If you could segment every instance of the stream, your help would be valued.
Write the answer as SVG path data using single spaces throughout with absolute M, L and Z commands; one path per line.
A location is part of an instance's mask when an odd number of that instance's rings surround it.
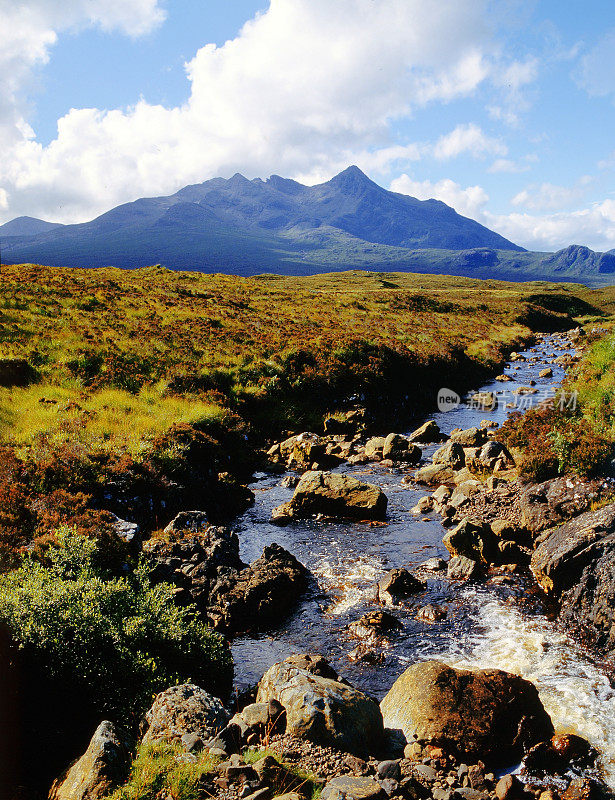
M 258 558 L 266 545 L 277 541 L 310 569 L 315 579 L 299 608 L 274 631 L 235 639 L 232 646 L 238 686 L 254 685 L 270 666 L 295 652 L 321 653 L 354 685 L 381 700 L 407 665 L 434 657 L 457 667 L 499 668 L 523 676 L 535 684 L 557 731 L 575 733 L 588 739 L 602 754 L 602 764 L 608 784 L 615 789 L 615 693 L 605 672 L 554 623 L 548 620 L 530 577 L 516 577 L 511 585 L 449 583 L 439 572 L 427 580 L 427 589 L 407 604 L 389 609 L 405 626 L 379 651 L 381 663 L 371 664 L 351 659 L 358 642 L 347 630 L 347 625 L 375 607 L 370 604 L 370 588 L 386 571 L 396 567 L 415 568 L 430 557 L 449 558 L 441 540 L 445 531 L 436 512 L 417 516 L 409 511 L 432 488 L 402 484 L 403 471 L 374 464 L 357 466 L 344 464 L 336 469 L 379 485 L 390 499 L 386 524 L 305 520 L 281 528 L 270 523 L 271 509 L 290 499 L 293 491 L 280 485 L 285 475 L 260 474 L 251 486 L 257 502 L 235 522 L 244 562 Z M 498 393 L 498 406 L 489 412 L 466 403 L 451 411 L 431 413 L 424 419 L 435 419 L 443 432 L 476 426 L 486 417 L 501 424 L 512 409 L 505 407 L 519 398 L 520 411 L 546 397 L 564 377 L 564 369 L 552 361 L 573 352 L 572 342 L 558 334 L 541 338 L 535 346 L 521 353 L 527 360 L 509 363 L 503 372 L 513 379 L 505 384 L 494 380 L 476 389 Z M 430 603 L 447 609 L 446 619 L 433 623 L 416 620 L 417 609 Z M 536 395 L 513 395 L 513 390 L 529 384 L 534 379 Z M 541 379 L 537 374 L 547 366 L 553 369 L 552 377 Z M 423 448 L 423 459 L 430 457 L 437 444 Z M 425 420 L 416 420 L 412 430 Z

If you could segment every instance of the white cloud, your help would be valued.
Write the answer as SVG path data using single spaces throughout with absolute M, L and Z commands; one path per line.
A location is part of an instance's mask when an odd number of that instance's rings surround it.
M 582 176 L 574 186 L 569 187 L 556 185 L 546 182 L 539 185 L 533 184 L 516 194 L 511 200 L 512 206 L 522 206 L 528 209 L 538 211 L 558 211 L 572 206 L 584 197 L 593 179 L 589 176 Z
M 294 176 L 331 174 L 337 165 L 363 156 L 366 167 L 416 157 L 414 146 L 382 146 L 390 137 L 390 124 L 426 103 L 444 102 L 473 93 L 491 72 L 495 50 L 485 21 L 483 0 L 443 0 L 426 6 L 422 0 L 272 0 L 268 9 L 246 24 L 236 38 L 219 47 L 208 43 L 186 66 L 192 92 L 182 107 L 166 108 L 142 101 L 124 110 L 73 109 L 58 122 L 58 138 L 43 148 L 25 126 L 10 148 L 5 148 L 0 166 L 0 186 L 8 193 L 12 217 L 21 212 L 69 221 L 87 218 L 117 203 L 145 195 L 170 192 L 188 183 L 240 171 L 256 176 L 276 172 Z M 138 33 L 160 20 L 155 0 L 73 0 L 65 14 L 60 0 L 26 4 L 36 17 L 41 7 L 54 9 L 29 39 L 34 54 L 21 64 L 24 71 L 46 58 L 58 32 L 69 25 L 96 24 Z M 470 152 L 496 146 L 478 138 L 468 144 Z M 13 39 L 10 46 L 19 51 L 21 46 Z
M 586 91 L 591 96 L 606 96 L 615 93 L 615 30 L 610 30 L 599 40 L 597 44 L 582 57 L 578 67 L 573 75 L 578 85 Z
M 475 157 L 483 157 L 487 155 L 506 155 L 508 147 L 500 140 L 487 136 L 477 124 L 459 124 L 453 131 L 439 138 L 434 147 L 433 154 L 438 159 L 444 160 L 454 158 L 464 153 L 468 153 Z
M 491 105 L 488 110 L 491 117 L 512 127 L 518 126 L 520 115 L 530 109 L 533 99 L 533 92 L 528 88 L 538 79 L 540 63 L 536 57 L 529 57 L 523 61 L 515 61 L 499 70 L 494 76 L 494 83 L 500 86 L 503 92 L 503 103 Z
M 428 181 L 415 181 L 408 174 L 404 174 L 392 181 L 390 187 L 392 191 L 413 196 L 420 200 L 435 199 L 439 200 L 454 208 L 459 214 L 480 220 L 484 208 L 490 198 L 483 188 L 477 185 L 464 188 L 450 179 L 443 179 L 435 183 Z
M 500 158 L 495 160 L 487 171 L 494 174 L 501 173 L 518 173 L 525 172 L 531 169 L 530 162 L 534 160 L 532 157 L 526 157 L 521 161 L 515 161 L 510 159 Z
M 615 247 L 615 200 L 607 199 L 578 210 L 541 215 L 515 213 L 508 215 L 485 215 L 484 222 L 506 237 L 530 250 L 549 251 L 561 249 L 573 243 L 584 244 L 597 251 L 605 251 Z

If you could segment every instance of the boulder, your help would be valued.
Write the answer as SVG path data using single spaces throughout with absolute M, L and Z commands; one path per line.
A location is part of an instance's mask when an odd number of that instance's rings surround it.
M 104 721 L 99 726 L 93 736 L 85 753 L 61 777 L 54 781 L 49 794 L 49 800 L 101 800 L 107 797 L 120 785 L 126 781 L 129 773 L 134 744 L 128 735 L 115 726 L 112 722 Z
M 458 443 L 463 447 L 476 447 L 481 445 L 486 441 L 487 437 L 486 430 L 482 428 L 473 427 L 465 430 L 459 429 L 453 430 L 450 435 L 450 441 Z
M 610 656 L 615 652 L 615 503 L 597 510 L 586 512 L 555 529 L 542 539 L 531 557 L 531 569 L 542 588 L 557 599 L 560 605 L 560 617 L 569 628 L 581 634 L 601 655 Z
M 290 658 L 270 668 L 259 682 L 256 701 L 261 704 L 276 699 L 286 710 L 287 734 L 308 740 L 324 746 L 331 746 L 358 755 L 362 755 L 376 751 L 382 742 L 384 735 L 382 715 L 376 702 L 351 686 L 340 681 L 334 671 L 324 661 L 326 676 L 316 672 L 323 672 L 322 664 L 315 670 L 310 668 L 312 661 L 304 656 Z
M 379 487 L 358 480 L 349 475 L 343 475 L 322 471 L 310 471 L 303 475 L 290 501 L 274 509 L 272 516 L 273 522 L 284 523 L 296 518 L 306 518 L 316 514 L 323 514 L 327 516 L 358 519 L 382 519 L 386 518 L 387 498 Z
M 348 629 L 350 633 L 359 638 L 374 641 L 402 628 L 402 624 L 396 617 L 389 613 L 381 610 L 376 610 L 367 613 L 357 620 L 349 624 Z
M 417 470 L 414 476 L 416 482 L 429 484 L 433 485 L 438 484 L 449 484 L 454 482 L 454 471 L 449 464 L 441 463 L 437 464 L 429 464 Z
M 383 579 L 379 580 L 378 591 L 380 600 L 388 604 L 415 594 L 425 590 L 426 586 L 424 583 L 415 577 L 407 570 L 403 568 L 397 568 L 388 572 Z
M 243 747 L 257 744 L 271 736 L 284 733 L 286 726 L 286 717 L 283 707 L 277 701 L 273 700 L 267 703 L 254 703 L 244 707 L 242 711 L 234 715 L 231 719 L 227 729 L 236 726 L 239 747 Z
M 383 447 L 382 454 L 382 458 L 394 461 L 400 461 L 415 464 L 420 461 L 422 453 L 421 448 L 405 437 L 395 433 L 391 433 L 386 438 Z
M 227 725 L 229 718 L 220 700 L 207 693 L 201 688 L 192 684 L 184 684 L 172 687 L 157 695 L 142 724 L 142 743 L 160 740 L 179 742 L 185 734 L 195 734 L 203 741 L 207 741 Z
M 467 581 L 481 577 L 482 571 L 478 562 L 464 556 L 455 556 L 448 561 L 447 572 L 447 578 L 450 580 Z
M 459 469 L 465 465 L 465 455 L 463 447 L 458 443 L 454 442 L 450 442 L 437 450 L 433 455 L 432 460 L 434 464 L 445 464 L 449 465 L 455 470 Z
M 479 481 L 473 480 L 468 480 L 456 486 L 450 498 L 449 503 L 453 508 L 458 509 L 468 502 L 470 498 L 479 493 L 482 489 L 482 485 Z
M 322 800 L 385 800 L 387 796 L 380 784 L 370 777 L 363 776 L 340 775 L 331 778 L 325 786 L 321 794 Z
M 440 746 L 462 758 L 479 759 L 495 765 L 515 763 L 534 745 L 553 736 L 553 727 L 534 686 L 518 676 L 498 670 L 458 670 L 436 661 L 428 661 L 411 666 L 397 680 L 380 705 L 386 728 L 401 729 L 409 742 Z
M 452 530 L 446 533 L 443 539 L 443 543 L 452 557 L 463 556 L 488 566 L 498 560 L 498 552 L 497 539 L 488 524 L 480 520 L 473 520 L 465 518 Z
M 478 392 L 472 395 L 471 400 L 471 404 L 476 407 L 483 409 L 491 409 L 497 407 L 497 396 L 492 392 Z
M 496 441 L 491 440 L 485 443 L 480 450 L 477 458 L 478 462 L 489 469 L 493 469 L 497 461 L 501 458 L 508 465 L 514 465 L 514 460 L 504 445 Z
M 364 456 L 370 460 L 381 460 L 383 457 L 383 451 L 386 439 L 383 437 L 373 437 L 367 441 L 364 450 Z
M 177 536 L 204 533 L 211 525 L 206 512 L 196 510 L 194 511 L 183 511 L 177 514 L 175 518 L 168 524 L 164 531 L 167 536 Z
M 293 555 L 276 543 L 265 547 L 261 557 L 239 572 L 234 571 L 223 573 L 211 590 L 207 606 L 207 617 L 212 627 L 233 635 L 251 630 L 261 630 L 275 625 L 295 607 L 306 588 L 309 572 Z
M 410 434 L 408 438 L 411 442 L 422 443 L 427 443 L 441 441 L 442 435 L 439 425 L 433 420 L 429 420 Z
M 539 378 L 548 378 L 553 376 L 553 369 L 549 367 L 547 367 L 539 372 Z

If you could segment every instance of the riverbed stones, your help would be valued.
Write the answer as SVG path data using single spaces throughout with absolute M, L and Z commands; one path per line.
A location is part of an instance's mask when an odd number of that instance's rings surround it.
M 162 740 L 179 743 L 185 734 L 195 734 L 203 741 L 207 741 L 227 725 L 229 717 L 221 701 L 194 684 L 184 684 L 172 687 L 157 695 L 153 704 L 146 714 L 142 726 L 143 735 L 142 743 Z
M 489 525 L 481 520 L 473 520 L 465 517 L 453 530 L 446 533 L 443 539 L 443 543 L 452 557 L 463 556 L 482 564 L 488 565 L 498 560 L 498 551 L 497 540 Z
M 548 378 L 553 376 L 553 372 L 552 368 L 548 367 L 538 372 L 539 378 L 545 379 L 543 378 Z
M 456 429 L 451 432 L 450 437 L 450 441 L 459 444 L 463 447 L 477 447 L 483 445 L 487 438 L 487 434 L 484 428 L 473 427 L 464 430 L 460 429 Z
M 386 517 L 387 500 L 386 496 L 379 487 L 359 480 L 349 475 L 343 475 L 319 470 L 306 472 L 302 477 L 290 501 L 273 510 L 272 521 L 283 524 L 297 518 L 305 518 L 318 514 L 327 516 L 357 519 L 382 519 Z
M 534 686 L 518 676 L 498 670 L 458 670 L 437 661 L 427 661 L 411 666 L 401 675 L 381 703 L 384 722 L 388 728 L 401 729 L 409 742 L 441 746 L 460 756 L 482 759 L 495 765 L 518 761 L 531 746 L 553 736 L 553 727 Z
M 417 470 L 414 476 L 415 481 L 419 483 L 424 483 L 434 485 L 454 483 L 455 474 L 453 468 L 448 464 L 442 462 L 437 464 L 429 464 Z
M 411 442 L 420 443 L 427 443 L 440 441 L 442 438 L 442 432 L 435 420 L 429 420 L 411 433 L 408 438 Z
M 383 740 L 384 732 L 381 710 L 376 702 L 348 684 L 340 681 L 330 666 L 325 677 L 310 670 L 310 662 L 294 656 L 268 669 L 259 683 L 256 701 L 260 703 L 276 700 L 286 709 L 287 734 L 306 739 L 322 745 L 331 746 L 358 755 L 376 751 Z
M 385 611 L 379 610 L 375 610 L 367 613 L 357 620 L 349 624 L 348 629 L 350 633 L 359 638 L 370 640 L 376 640 L 403 628 L 403 624 L 393 615 Z
M 382 452 L 382 458 L 397 462 L 405 462 L 411 464 L 416 464 L 420 460 L 422 453 L 421 449 L 418 445 L 411 442 L 409 438 L 396 433 L 391 433 L 385 439 Z
M 373 778 L 366 776 L 359 776 L 342 775 L 334 777 L 327 783 L 322 792 L 322 800 L 383 800 L 387 796 L 381 786 Z
M 479 578 L 483 574 L 480 565 L 476 560 L 462 556 L 455 556 L 448 561 L 447 570 L 447 578 L 450 580 L 463 581 L 467 581 Z
M 391 604 L 425 590 L 426 585 L 405 568 L 395 568 L 387 573 L 378 583 L 378 592 L 380 601 L 387 604 Z
M 455 470 L 462 468 L 466 464 L 464 448 L 458 443 L 454 442 L 450 442 L 437 450 L 433 455 L 432 460 L 434 464 L 445 464 L 449 465 Z
M 592 506 L 611 494 L 613 490 L 612 485 L 603 479 L 586 480 L 574 475 L 569 475 L 528 486 L 520 493 L 519 500 L 522 524 L 535 534 L 562 523 L 568 519 L 589 510 Z
M 370 460 L 381 460 L 383 457 L 383 451 L 386 439 L 383 437 L 371 437 L 366 443 L 364 450 L 364 456 Z
M 49 794 L 49 800 L 103 800 L 128 778 L 134 744 L 129 736 L 111 722 L 103 721 L 96 730 L 85 753 L 61 776 L 53 784 Z

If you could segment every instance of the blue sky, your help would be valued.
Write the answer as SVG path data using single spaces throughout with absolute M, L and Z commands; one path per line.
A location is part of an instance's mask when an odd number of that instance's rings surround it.
M 240 171 L 252 178 L 276 173 L 313 183 L 327 179 L 350 163 L 356 163 L 381 185 L 422 198 L 436 197 L 530 249 L 553 250 L 573 242 L 599 249 L 615 249 L 615 4 L 608 2 L 437 0 L 275 0 L 268 2 L 205 0 L 63 0 L 26 0 L 16 3 L 0 0 L 0 27 L 9 34 L 0 54 L 0 223 L 23 213 L 59 221 L 81 221 L 135 197 L 171 193 L 186 184 Z

